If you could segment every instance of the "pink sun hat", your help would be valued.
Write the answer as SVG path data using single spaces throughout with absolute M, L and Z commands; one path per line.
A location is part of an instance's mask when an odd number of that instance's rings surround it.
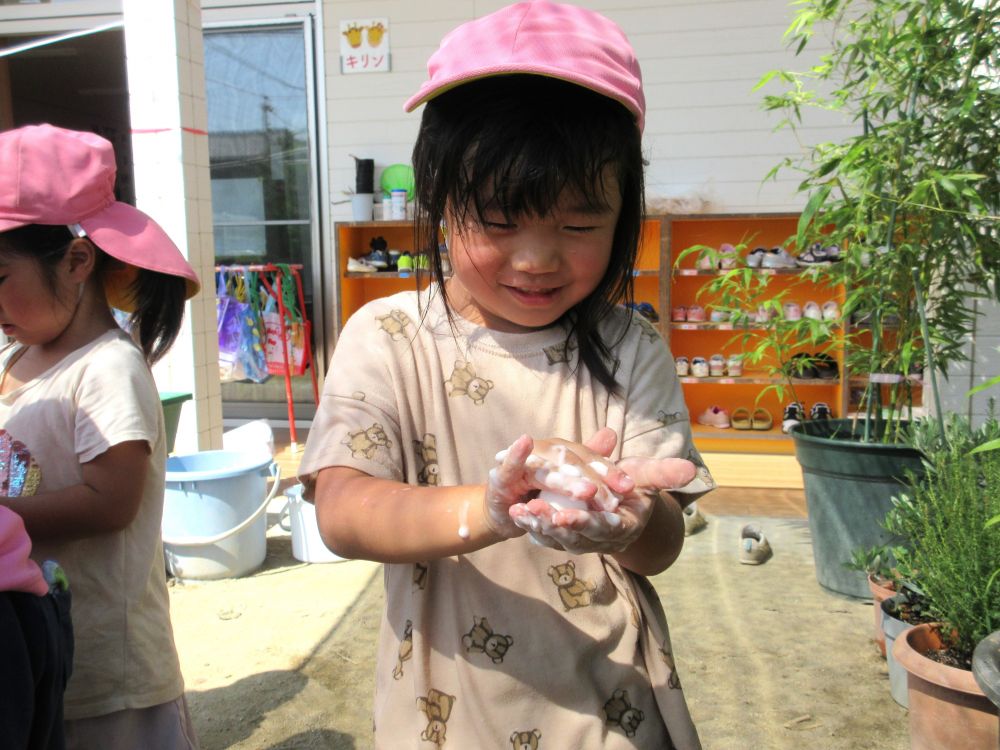
M 640 132 L 644 125 L 645 105 L 640 68 L 631 45 L 619 26 L 602 15 L 580 7 L 537 0 L 518 3 L 462 25 L 448 33 L 428 61 L 428 79 L 403 107 L 407 112 L 460 84 L 487 77 L 510 74 L 533 74 L 551 77 L 582 86 L 620 102 L 633 114 Z
M 130 266 L 182 277 L 187 281 L 186 298 L 194 296 L 200 289 L 199 277 L 179 249 L 160 226 L 146 214 L 130 205 L 116 200 L 113 192 L 117 169 L 112 143 L 94 133 L 69 130 L 46 124 L 21 127 L 0 134 L 0 233 L 30 224 L 65 225 L 78 236 L 85 234 L 104 252 Z M 126 289 L 106 287 L 109 303 L 130 312 Z M 112 273 L 107 276 L 116 282 L 131 282 L 135 275 Z

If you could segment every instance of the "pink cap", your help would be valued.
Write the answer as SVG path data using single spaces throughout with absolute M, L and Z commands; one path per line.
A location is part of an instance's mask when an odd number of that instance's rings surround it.
M 428 62 L 429 78 L 404 105 L 405 111 L 409 111 L 457 85 L 485 77 L 509 74 L 534 74 L 551 77 L 577 84 L 619 101 L 634 115 L 640 132 L 644 125 L 645 102 L 639 65 L 629 41 L 619 26 L 600 14 L 572 5 L 533 0 L 508 6 L 491 14 L 464 24 L 448 33 Z
M 20 516 L 5 506 L 0 506 L 0 591 L 16 591 L 34 593 L 42 596 L 48 592 L 48 586 L 38 565 L 29 558 L 31 543 Z
M 194 296 L 200 289 L 200 280 L 181 252 L 160 226 L 148 216 L 131 205 L 116 201 L 113 191 L 116 174 L 116 164 L 112 144 L 96 134 L 70 130 L 45 124 L 24 127 L 0 133 L 0 232 L 31 224 L 79 226 L 106 253 L 129 265 L 181 277 L 187 281 L 187 298 Z

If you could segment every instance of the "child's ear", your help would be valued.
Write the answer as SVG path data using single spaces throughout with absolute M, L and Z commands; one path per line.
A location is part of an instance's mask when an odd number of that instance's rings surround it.
M 65 258 L 71 279 L 77 283 L 83 283 L 94 271 L 97 259 L 97 252 L 95 247 L 87 238 L 77 238 L 72 241 L 67 251 Z

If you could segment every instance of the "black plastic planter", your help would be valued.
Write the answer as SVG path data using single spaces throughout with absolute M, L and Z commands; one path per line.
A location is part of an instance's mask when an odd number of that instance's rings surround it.
M 881 525 L 892 505 L 890 500 L 906 486 L 905 471 L 922 474 L 921 453 L 907 446 L 860 442 L 852 420 L 820 420 L 798 424 L 791 430 L 797 457 L 802 469 L 817 580 L 821 586 L 836 593 L 857 598 L 870 598 L 865 572 L 848 569 L 843 564 L 850 561 L 854 550 L 897 542 Z

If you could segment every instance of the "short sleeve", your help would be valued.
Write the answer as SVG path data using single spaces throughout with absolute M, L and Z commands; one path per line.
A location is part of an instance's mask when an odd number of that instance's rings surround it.
M 96 353 L 83 372 L 76 394 L 75 425 L 75 450 L 81 464 L 91 461 L 115 445 L 125 442 L 138 440 L 145 441 L 152 451 L 159 435 L 161 406 L 155 383 L 141 352 L 132 342 L 124 339 L 114 339 Z
M 641 331 L 628 388 L 622 456 L 677 457 L 691 460 L 697 467 L 696 477 L 687 485 L 673 492 L 684 496 L 686 504 L 715 488 L 715 483 L 693 442 L 689 414 L 672 355 L 664 342 L 649 324 L 643 320 L 636 323 Z
M 392 372 L 387 359 L 393 354 L 384 344 L 385 336 L 377 336 L 376 308 L 370 304 L 357 311 L 349 320 L 340 334 L 327 375 L 320 403 L 310 429 L 306 447 L 299 468 L 299 477 L 305 488 L 305 497 L 311 499 L 318 471 L 333 466 L 346 466 L 376 477 L 403 481 L 399 412 Z

